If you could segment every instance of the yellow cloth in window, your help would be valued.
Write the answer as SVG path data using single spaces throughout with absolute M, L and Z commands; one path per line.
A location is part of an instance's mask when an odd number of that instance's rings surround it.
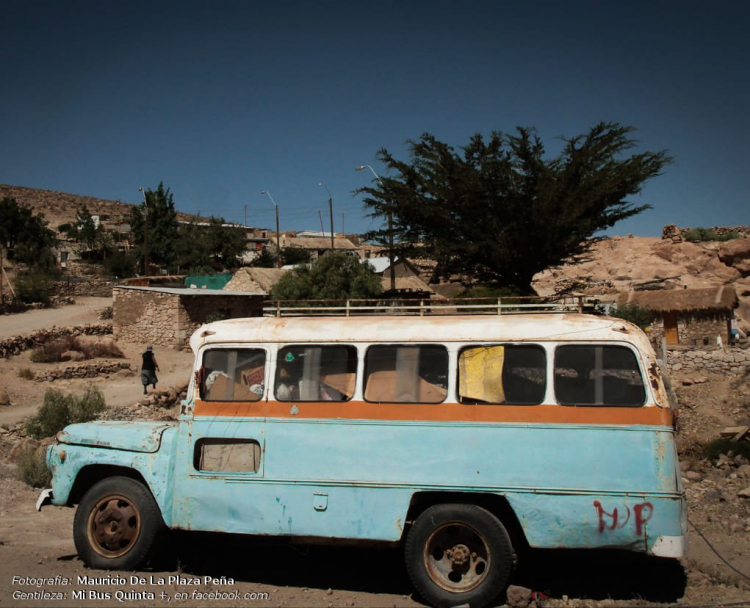
M 484 401 L 490 403 L 505 403 L 505 395 L 502 380 L 502 373 L 504 361 L 504 346 L 490 346 L 488 347 L 472 348 L 461 353 L 459 361 L 460 395 L 463 399 Z

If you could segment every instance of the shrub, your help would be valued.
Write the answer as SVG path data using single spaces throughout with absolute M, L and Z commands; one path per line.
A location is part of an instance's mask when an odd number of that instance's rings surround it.
M 28 418 L 25 425 L 27 434 L 38 439 L 54 436 L 69 424 L 85 422 L 95 419 L 97 415 L 106 409 L 106 403 L 102 394 L 97 388 L 90 386 L 80 398 L 70 395 L 65 395 L 60 391 L 53 389 L 48 390 L 45 395 L 43 404 L 36 415 Z
M 25 303 L 39 302 L 45 305 L 49 304 L 53 289 L 53 284 L 51 276 L 45 273 L 39 272 L 27 272 L 18 275 L 14 282 L 15 290 L 18 299 Z
M 27 368 L 21 368 L 18 372 L 18 376 L 23 379 L 28 380 L 33 380 L 35 376 L 34 372 L 31 369 Z
M 750 460 L 750 442 L 746 441 L 733 441 L 728 438 L 719 438 L 707 443 L 704 449 L 706 457 L 713 461 L 717 461 L 721 454 L 728 454 L 731 452 L 735 455 L 741 455 Z
M 629 321 L 633 323 L 642 329 L 650 327 L 652 321 L 653 315 L 652 311 L 648 308 L 642 307 L 632 303 L 619 306 L 611 312 L 611 316 Z
M 690 242 L 723 241 L 721 242 L 739 238 L 739 233 L 733 231 L 719 236 L 713 229 L 698 227 L 686 231 L 682 233 L 684 239 Z
M 76 351 L 82 353 L 85 359 L 100 358 L 124 358 L 124 355 L 117 345 L 112 341 L 95 342 L 82 339 L 79 337 L 65 336 L 47 343 L 34 350 L 30 357 L 31 361 L 40 363 L 55 362 L 59 362 L 63 353 L 70 351 Z
M 19 471 L 18 479 L 35 488 L 40 488 L 49 487 L 51 480 L 51 474 L 46 463 L 46 450 L 38 450 L 31 448 L 27 448 L 19 454 L 17 464 Z

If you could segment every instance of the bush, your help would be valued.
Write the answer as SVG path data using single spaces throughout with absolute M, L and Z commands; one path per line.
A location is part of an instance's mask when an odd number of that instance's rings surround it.
M 633 323 L 642 329 L 650 327 L 652 321 L 653 315 L 652 311 L 648 308 L 642 307 L 632 303 L 619 306 L 611 312 L 611 316 L 629 321 Z
M 105 260 L 104 265 L 105 272 L 109 275 L 118 278 L 125 278 L 134 276 L 137 263 L 137 259 L 133 256 L 115 249 Z
M 15 291 L 18 299 L 25 303 L 31 303 L 38 302 L 48 306 L 53 290 L 53 282 L 52 277 L 48 274 L 40 272 L 27 272 L 18 275 L 14 282 Z
M 740 235 L 736 232 L 732 232 L 721 235 L 719 235 L 712 229 L 700 227 L 688 230 L 683 233 L 683 238 L 689 242 L 726 241 L 738 238 Z
M 51 480 L 51 474 L 46 463 L 46 450 L 38 450 L 31 448 L 27 448 L 20 453 L 18 459 L 17 464 L 19 471 L 19 479 L 34 488 L 40 488 L 49 487 Z
M 33 380 L 35 376 L 34 372 L 31 369 L 27 368 L 21 368 L 18 372 L 18 376 L 23 379 L 26 380 Z
M 27 419 L 25 426 L 28 434 L 37 439 L 41 439 L 55 435 L 70 424 L 90 421 L 95 419 L 97 415 L 106 409 L 106 403 L 102 394 L 97 388 L 90 386 L 80 398 L 70 395 L 65 395 L 60 391 L 53 389 L 48 390 L 45 395 L 43 404 L 36 415 Z
M 707 443 L 704 449 L 706 457 L 713 461 L 717 461 L 721 454 L 726 454 L 733 453 L 734 456 L 741 455 L 750 460 L 750 442 L 746 441 L 733 441 L 728 438 L 719 438 Z
M 34 350 L 30 357 L 31 361 L 39 363 L 56 362 L 61 361 L 62 354 L 69 351 L 76 351 L 82 353 L 84 359 L 101 358 L 124 358 L 124 355 L 117 345 L 112 341 L 95 342 L 82 339 L 79 337 L 66 336 L 49 342 Z

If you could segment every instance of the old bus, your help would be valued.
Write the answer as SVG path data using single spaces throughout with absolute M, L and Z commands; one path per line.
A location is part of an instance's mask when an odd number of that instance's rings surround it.
M 686 544 L 686 507 L 675 449 L 673 416 L 654 352 L 642 330 L 625 321 L 602 316 L 568 313 L 541 314 L 309 317 L 266 317 L 230 320 L 203 325 L 190 339 L 195 358 L 191 385 L 178 420 L 171 422 L 97 422 L 66 427 L 46 456 L 53 475 L 52 489 L 39 499 L 61 506 L 78 504 L 73 537 L 83 562 L 94 568 L 133 569 L 143 563 L 161 529 L 221 531 L 251 535 L 278 535 L 308 542 L 402 542 L 408 576 L 422 597 L 435 606 L 486 606 L 506 590 L 521 548 L 619 548 L 670 558 L 682 557 Z

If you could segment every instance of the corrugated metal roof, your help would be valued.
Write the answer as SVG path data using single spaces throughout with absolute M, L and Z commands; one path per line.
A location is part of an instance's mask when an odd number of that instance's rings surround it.
M 210 289 L 184 288 L 151 287 L 139 286 L 131 286 L 119 285 L 114 289 L 122 289 L 161 293 L 184 296 L 254 296 L 265 297 L 266 294 L 262 292 L 246 292 L 222 290 Z

